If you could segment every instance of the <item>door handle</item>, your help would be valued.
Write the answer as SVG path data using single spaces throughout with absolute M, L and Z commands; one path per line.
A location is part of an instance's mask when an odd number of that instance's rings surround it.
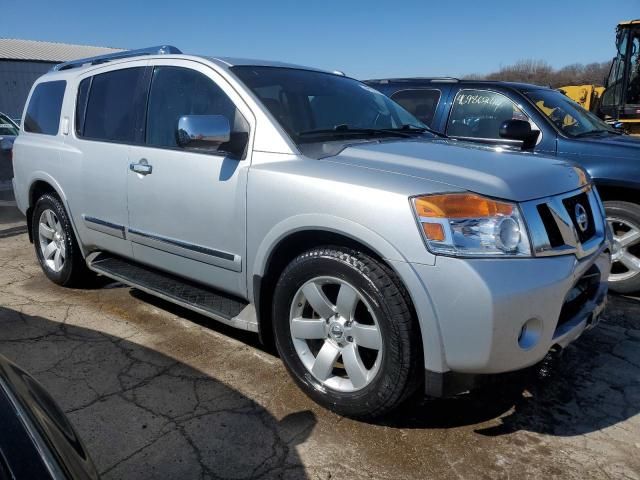
M 134 172 L 138 173 L 142 175 L 147 175 L 152 173 L 152 165 L 149 165 L 144 159 L 137 163 L 131 163 L 130 166 L 130 170 Z

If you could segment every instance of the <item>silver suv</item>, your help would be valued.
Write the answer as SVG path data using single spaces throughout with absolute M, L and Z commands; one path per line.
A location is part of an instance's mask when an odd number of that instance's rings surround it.
M 546 157 L 479 146 L 437 137 L 405 110 L 374 89 L 344 75 L 280 63 L 183 55 L 173 47 L 161 47 L 60 64 L 36 82 L 29 97 L 14 155 L 16 200 L 27 217 L 36 254 L 46 276 L 60 285 L 83 285 L 93 273 L 104 275 L 238 328 L 257 332 L 266 343 L 273 340 L 284 363 L 298 385 L 317 402 L 346 416 L 371 417 L 390 411 L 420 387 L 429 395 L 442 396 L 466 391 L 489 374 L 521 369 L 541 361 L 551 349 L 565 346 L 595 324 L 605 302 L 610 264 L 610 244 L 601 201 L 582 168 Z M 533 134 L 522 124 L 523 139 Z

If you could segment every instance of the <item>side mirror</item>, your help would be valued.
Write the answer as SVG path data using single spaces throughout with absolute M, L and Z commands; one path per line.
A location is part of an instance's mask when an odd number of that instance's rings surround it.
M 228 119 L 221 115 L 187 115 L 179 117 L 176 135 L 177 143 L 180 147 L 187 149 L 208 152 L 217 152 L 222 144 L 229 142 L 231 137 L 231 128 Z
M 499 130 L 500 137 L 505 139 L 521 141 L 523 150 L 534 148 L 538 139 L 540 132 L 531 129 L 531 125 L 528 121 L 511 119 L 513 120 L 508 120 L 502 123 Z
M 619 121 L 612 124 L 611 125 L 615 130 L 622 133 L 626 133 L 625 125 L 623 122 L 619 122 Z

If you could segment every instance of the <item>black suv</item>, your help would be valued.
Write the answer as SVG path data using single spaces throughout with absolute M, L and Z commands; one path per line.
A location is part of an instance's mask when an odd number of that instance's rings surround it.
M 452 138 L 489 144 L 499 148 L 520 148 L 575 161 L 585 167 L 593 178 L 606 207 L 608 220 L 613 230 L 615 241 L 610 288 L 620 293 L 640 292 L 640 138 L 623 134 L 584 109 L 557 90 L 529 84 L 493 81 L 460 80 L 453 78 L 403 78 L 371 80 L 365 82 L 390 97 L 433 129 Z

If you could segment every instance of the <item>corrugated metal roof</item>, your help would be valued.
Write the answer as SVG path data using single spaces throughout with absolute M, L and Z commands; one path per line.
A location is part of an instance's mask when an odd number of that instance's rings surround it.
M 52 62 L 61 62 L 122 51 L 122 49 L 68 44 L 60 43 L 16 39 L 0 38 L 0 59 L 45 61 Z

